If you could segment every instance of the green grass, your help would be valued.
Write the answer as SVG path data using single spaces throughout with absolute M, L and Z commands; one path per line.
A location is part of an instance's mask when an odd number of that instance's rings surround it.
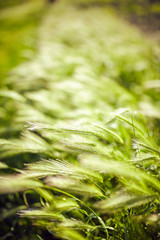
M 21 62 L 29 59 L 34 56 L 36 49 L 36 34 L 37 36 L 36 30 L 41 20 L 43 12 L 43 9 L 45 6 L 43 1 L 31 0 L 26 3 L 23 1 L 15 1 L 9 2 L 11 1 L 0 2 L 0 26 L 1 24 L 0 34 L 1 38 L 0 39 L 0 75 L 4 78 L 8 71 L 9 70 L 17 65 Z
M 7 239 L 27 239 L 50 239 L 54 238 L 74 240 L 93 239 L 98 240 L 108 239 L 112 240 L 153 239 L 159 239 L 159 196 L 160 190 L 159 169 L 160 151 L 159 128 L 160 119 L 159 102 L 160 79 L 159 62 L 159 43 L 152 39 L 148 39 L 134 27 L 117 18 L 111 10 L 97 7 L 85 9 L 71 6 L 67 2 L 57 3 L 47 11 L 38 30 L 38 50 L 34 57 L 27 62 L 23 62 L 13 69 L 5 80 L 0 92 L 1 113 L 0 148 L 1 167 L 0 188 L 2 199 L 3 240 L 6 234 L 10 234 Z M 25 229 L 23 234 L 21 227 Z

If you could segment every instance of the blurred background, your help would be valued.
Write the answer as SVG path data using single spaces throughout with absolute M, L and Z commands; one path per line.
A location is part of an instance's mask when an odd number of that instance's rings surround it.
M 49 4 L 54 4 L 55 0 L 0 0 L 0 67 L 0 74 L 2 75 L 6 74 L 8 70 L 17 65 L 20 61 L 25 60 L 35 52 L 36 48 L 36 35 L 37 27 L 40 23 L 44 13 L 49 6 Z M 118 0 L 120 1 L 112 0 L 56 0 L 63 2 L 68 2 L 75 5 L 80 8 L 99 7 L 103 8 L 106 7 L 111 8 L 121 17 L 134 24 L 143 31 L 149 35 L 154 36 L 158 38 L 160 29 L 160 0 Z

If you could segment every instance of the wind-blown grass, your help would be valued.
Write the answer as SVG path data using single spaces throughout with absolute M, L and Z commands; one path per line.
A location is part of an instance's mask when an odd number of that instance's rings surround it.
M 159 169 L 160 151 L 159 130 L 158 126 L 160 117 L 159 104 L 159 90 L 146 87 L 153 80 L 159 81 L 160 73 L 158 69 L 159 59 L 159 48 L 153 41 L 145 39 L 138 31 L 117 18 L 105 9 L 97 8 L 83 9 L 57 3 L 47 13 L 39 29 L 39 48 L 36 56 L 31 60 L 16 67 L 6 79 L 0 92 L 1 112 L 0 150 L 1 158 L 0 168 L 2 175 L 0 179 L 0 194 L 23 193 L 24 203 L 17 207 L 19 218 L 29 218 L 40 229 L 47 229 L 50 234 L 61 239 L 79 240 L 86 239 L 158 239 L 159 217 L 159 194 L 160 190 Z M 42 239 L 44 234 L 36 232 L 33 239 Z

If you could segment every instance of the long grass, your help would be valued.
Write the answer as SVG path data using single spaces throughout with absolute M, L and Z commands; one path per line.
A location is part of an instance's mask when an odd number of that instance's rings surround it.
M 159 239 L 159 196 L 160 190 L 159 169 L 160 151 L 159 128 L 160 119 L 159 102 L 160 79 L 159 64 L 159 44 L 153 40 L 148 39 L 134 27 L 126 23 L 109 10 L 96 7 L 86 9 L 59 2 L 48 10 L 38 30 L 38 48 L 36 56 L 13 69 L 3 83 L 0 93 L 1 128 L 0 133 L 0 153 L 1 163 L 0 191 L 2 198 L 2 221 L 14 218 L 15 223 L 11 223 L 11 228 L 6 231 L 2 239 L 16 239 L 20 225 L 26 229 L 32 224 L 31 232 L 22 234 L 20 239 L 67 239 L 72 240 L 95 239 L 119 239 L 123 240 L 140 239 Z M 14 217 L 15 212 L 18 216 Z

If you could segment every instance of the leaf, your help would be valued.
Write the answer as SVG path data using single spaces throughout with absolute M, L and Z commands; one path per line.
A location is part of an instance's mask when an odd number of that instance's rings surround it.
M 41 182 L 33 180 L 28 179 L 24 179 L 22 175 L 8 175 L 4 176 L 1 176 L 0 179 L 0 194 L 10 193 L 15 192 L 23 191 L 29 189 L 35 189 L 43 186 L 43 184 Z
M 55 221 L 61 221 L 65 219 L 63 216 L 63 215 L 60 214 L 49 210 L 44 208 L 45 209 L 33 209 L 29 210 L 31 209 L 23 210 L 19 211 L 19 215 L 22 217 L 34 218 L 41 219 L 45 219 L 49 220 L 51 219 Z
M 66 220 L 60 223 L 59 226 L 60 227 L 68 229 L 82 230 L 87 229 L 95 229 L 95 226 L 93 226 L 89 224 L 87 224 L 81 221 L 79 221 L 75 219 L 66 219 Z
M 3 139 L 1 139 L 0 144 L 2 145 L 1 148 L 1 153 L 0 158 L 3 158 L 16 155 L 22 153 L 30 152 L 31 153 L 41 153 L 46 152 L 48 155 L 52 153 L 53 151 L 52 147 L 43 139 L 39 136 L 31 132 L 25 132 L 23 133 L 22 134 L 21 139 L 13 139 L 10 141 L 3 141 Z
M 56 199 L 54 204 L 55 208 L 59 211 L 69 211 L 73 209 L 81 209 L 77 202 L 78 201 L 73 200 L 75 199 L 61 197 L 60 199 Z M 66 218 L 65 221 L 66 223 Z
M 93 124 L 88 125 L 84 125 L 80 127 L 74 126 L 69 126 L 63 127 L 55 125 L 51 125 L 47 123 L 32 122 L 28 122 L 29 127 L 28 128 L 28 129 L 33 131 L 37 130 L 44 129 L 50 130 L 58 132 L 63 132 L 84 135 L 92 135 L 104 140 L 108 140 L 106 133 L 108 133 L 115 137 L 119 141 L 123 142 L 123 141 L 119 136 L 115 134 L 111 131 L 103 128 L 99 126 L 98 127 L 95 125 L 96 126 L 95 128 Z
M 62 230 L 60 227 L 60 230 L 61 234 L 58 234 L 58 236 L 68 240 L 72 240 L 70 239 L 75 240 L 85 240 L 85 238 L 77 231 L 70 229 L 65 228 L 67 229 L 63 228 L 65 229 L 62 228 Z
M 108 129 L 107 128 L 93 123 L 94 126 L 103 131 L 109 134 L 114 137 L 117 141 L 123 144 L 123 141 L 121 137 L 114 132 Z
M 103 195 L 100 189 L 92 183 L 93 184 L 91 184 L 74 179 L 70 177 L 54 176 L 56 177 L 48 177 L 46 181 L 49 186 L 57 187 L 58 188 L 63 189 L 68 192 L 74 193 L 79 195 L 90 196 L 103 196 Z
M 159 156 L 160 154 L 160 150 L 156 148 L 151 145 L 149 145 L 145 143 L 138 141 L 137 140 L 137 144 L 138 144 L 144 148 L 150 151 L 158 154 Z
M 1 89 L 0 92 L 0 96 L 10 98 L 17 101 L 24 102 L 25 102 L 25 98 L 21 95 L 15 91 L 3 89 Z
M 27 178 L 31 178 L 38 177 L 40 178 L 51 175 L 57 175 L 57 174 L 66 176 L 70 176 L 76 179 L 89 179 L 98 181 L 102 181 L 102 179 L 101 175 L 93 171 L 85 169 L 77 165 L 69 163 L 70 162 L 59 160 L 55 160 L 49 159 L 51 160 L 45 160 L 34 163 L 28 165 L 26 171 L 25 170 L 25 175 Z
M 128 195 L 125 193 L 117 193 L 116 195 L 112 195 L 111 197 L 106 200 L 103 200 L 96 203 L 95 206 L 96 207 L 101 211 L 104 213 L 106 213 L 110 211 L 118 211 L 122 209 L 123 208 L 129 208 L 136 207 L 149 202 L 152 201 L 157 198 L 157 196 L 145 195 L 137 195 L 139 196 L 133 195 Z
M 82 166 L 87 168 L 101 172 L 112 174 L 120 178 L 119 179 L 120 181 L 122 177 L 128 181 L 132 181 L 139 186 L 142 190 L 143 192 L 145 185 L 154 189 L 154 190 L 159 192 L 160 190 L 160 183 L 158 179 L 154 177 L 149 175 L 145 172 L 135 167 L 127 162 L 108 160 L 107 160 L 103 158 L 94 156 L 85 155 L 81 157 L 80 161 Z
M 39 239 L 40 240 L 45 240 L 43 238 L 38 235 L 37 235 Z
M 1 162 L 0 163 L 0 169 L 7 169 L 8 167 L 5 163 Z

